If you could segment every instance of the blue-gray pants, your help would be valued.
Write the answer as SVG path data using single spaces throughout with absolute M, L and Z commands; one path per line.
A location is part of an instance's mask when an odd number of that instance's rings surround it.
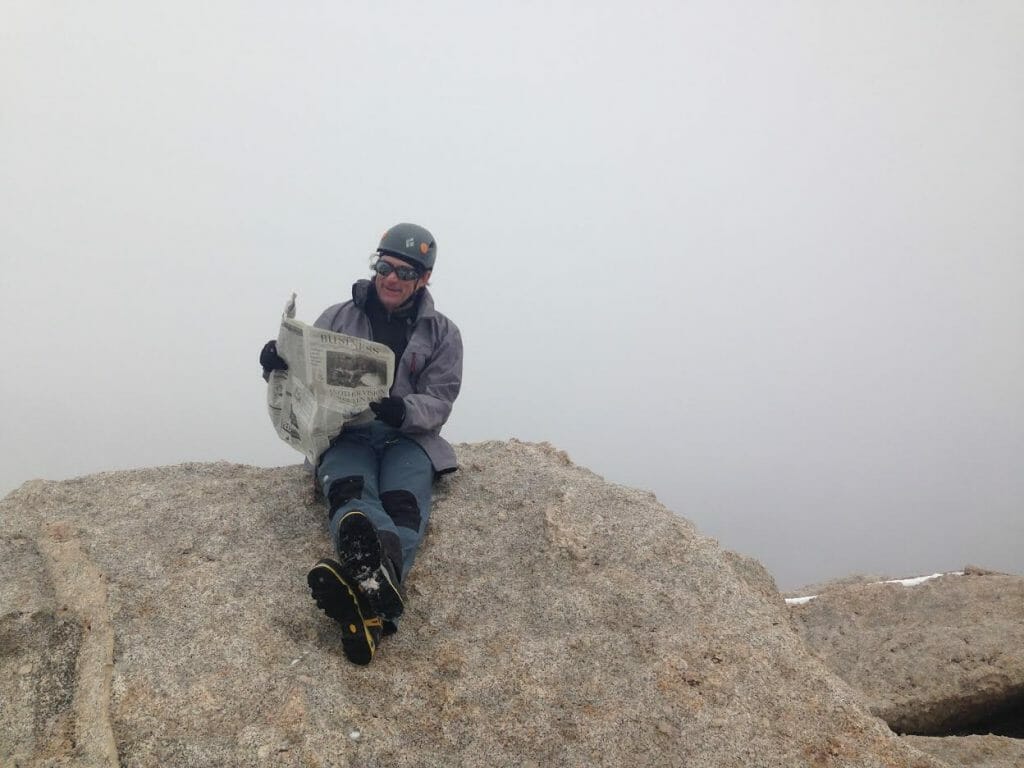
M 392 558 L 403 581 L 411 566 L 426 530 L 430 511 L 434 471 L 428 456 L 418 444 L 391 427 L 376 421 L 366 426 L 346 430 L 322 456 L 317 469 L 317 476 L 331 515 L 330 530 L 335 549 L 339 548 L 337 527 L 342 517 L 350 510 L 359 509 L 370 519 L 380 535 L 384 554 Z

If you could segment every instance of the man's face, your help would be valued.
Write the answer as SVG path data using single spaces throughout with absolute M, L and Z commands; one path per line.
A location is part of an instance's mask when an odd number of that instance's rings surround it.
M 388 311 L 393 311 L 403 304 L 421 287 L 426 285 L 430 276 L 430 271 L 425 272 L 419 279 L 402 280 L 395 270 L 385 276 L 376 274 L 374 280 L 376 291 L 381 303 Z M 379 260 L 387 263 L 394 267 L 408 268 L 415 266 L 393 256 L 383 254 L 379 256 Z

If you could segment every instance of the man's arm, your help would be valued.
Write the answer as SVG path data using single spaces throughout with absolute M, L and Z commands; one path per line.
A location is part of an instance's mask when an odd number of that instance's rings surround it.
M 447 420 L 451 412 L 453 403 L 458 395 L 461 387 L 463 355 L 463 346 L 460 332 L 456 326 L 451 325 L 433 354 L 430 363 L 420 372 L 415 392 L 403 398 L 406 409 L 405 418 L 400 428 L 404 432 L 430 432 L 438 430 Z

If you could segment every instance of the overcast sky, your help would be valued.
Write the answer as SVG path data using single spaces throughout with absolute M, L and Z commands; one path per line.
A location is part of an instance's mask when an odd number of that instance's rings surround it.
M 726 546 L 761 559 L 783 588 L 858 572 L 896 577 L 980 565 L 1024 574 L 1024 2 L 523 2 L 510 4 L 452 2 L 0 2 L 0 311 L 3 333 L 1 494 L 29 479 L 180 462 L 223 460 L 272 466 L 301 460 L 271 430 L 257 358 L 291 290 L 298 292 L 298 318 L 312 322 L 324 307 L 348 297 L 383 229 L 401 220 L 431 228 L 440 247 L 432 288 L 438 307 L 460 325 L 465 343 L 464 388 L 445 433 L 453 441 L 517 438 L 551 442 L 611 481 L 644 488 Z

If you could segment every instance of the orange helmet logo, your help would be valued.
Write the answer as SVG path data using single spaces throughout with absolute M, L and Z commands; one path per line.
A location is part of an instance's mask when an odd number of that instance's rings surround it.
M 421 243 L 419 247 L 422 254 L 426 255 L 427 254 L 429 250 L 429 246 L 428 244 L 424 242 L 425 243 Z

